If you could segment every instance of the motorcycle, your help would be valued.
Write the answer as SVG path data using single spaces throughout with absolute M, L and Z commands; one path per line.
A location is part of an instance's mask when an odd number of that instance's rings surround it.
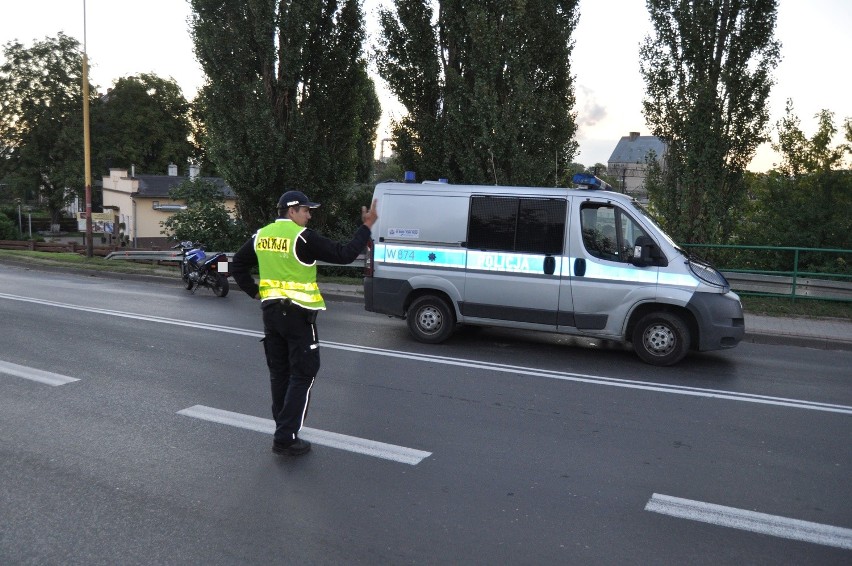
M 229 283 L 227 277 L 227 257 L 225 253 L 206 254 L 203 244 L 184 241 L 176 244 L 172 249 L 180 249 L 180 258 L 181 276 L 186 289 L 194 293 L 197 288 L 202 286 L 209 288 L 219 297 L 225 297 L 229 291 Z

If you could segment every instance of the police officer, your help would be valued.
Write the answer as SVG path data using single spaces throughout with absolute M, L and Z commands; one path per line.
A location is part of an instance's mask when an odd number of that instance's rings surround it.
M 234 256 L 230 274 L 243 291 L 253 298 L 261 300 L 264 329 L 263 343 L 271 380 L 272 412 L 276 425 L 272 450 L 277 454 L 297 456 L 307 453 L 312 445 L 298 436 L 308 408 L 311 388 L 320 366 L 316 320 L 318 311 L 325 309 L 325 304 L 316 282 L 316 261 L 345 265 L 355 260 L 370 239 L 371 228 L 377 219 L 377 202 L 373 201 L 371 208 L 362 207 L 362 223 L 348 243 L 337 243 L 305 227 L 311 218 L 311 210 L 321 206 L 310 201 L 304 193 L 290 190 L 279 198 L 277 220 L 259 230 Z M 259 266 L 259 285 L 254 279 L 250 270 Z

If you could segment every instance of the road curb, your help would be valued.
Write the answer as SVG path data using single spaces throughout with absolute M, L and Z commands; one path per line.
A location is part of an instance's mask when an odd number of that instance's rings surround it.
M 852 342 L 844 340 L 821 337 L 813 337 L 775 334 L 769 333 L 747 332 L 741 342 L 768 345 L 779 345 L 788 346 L 805 347 L 823 350 L 833 350 L 852 351 Z

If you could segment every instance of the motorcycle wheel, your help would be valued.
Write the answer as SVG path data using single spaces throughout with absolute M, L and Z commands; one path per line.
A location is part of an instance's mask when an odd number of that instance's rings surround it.
M 190 280 L 189 273 L 189 268 L 183 263 L 181 267 L 182 273 L 182 279 L 187 290 L 191 290 L 194 285 L 194 281 Z
M 229 290 L 229 283 L 227 277 L 221 274 L 217 273 L 215 275 L 215 281 L 211 287 L 214 293 L 218 297 L 224 297 L 228 294 Z

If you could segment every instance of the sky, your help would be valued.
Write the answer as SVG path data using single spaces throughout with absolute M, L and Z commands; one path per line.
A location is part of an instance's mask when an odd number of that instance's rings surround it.
M 16 40 L 27 46 L 46 37 L 54 37 L 61 31 L 84 43 L 90 64 L 90 81 L 103 92 L 121 77 L 149 73 L 175 80 L 190 101 L 205 80 L 195 58 L 188 23 L 190 8 L 186 0 L 0 0 L 0 46 Z M 580 0 L 580 19 L 574 35 L 575 45 L 571 62 L 576 91 L 579 153 L 574 160 L 585 165 L 606 163 L 619 138 L 635 130 L 646 136 L 650 132 L 640 111 L 645 88 L 639 70 L 639 45 L 651 31 L 644 0 Z M 809 138 L 816 132 L 815 115 L 824 108 L 832 112 L 839 130 L 845 117 L 852 117 L 852 64 L 852 0 L 780 0 L 775 38 L 782 42 L 782 59 L 774 73 L 776 81 L 769 100 L 771 126 L 783 117 L 786 100 L 791 98 L 802 129 Z M 384 111 L 378 138 L 388 137 L 389 120 L 402 117 L 404 110 L 379 78 L 374 76 Z M 377 6 L 391 6 L 391 0 L 363 0 L 370 46 L 376 42 Z M 754 171 L 766 171 L 780 160 L 767 143 L 759 148 L 749 168 Z M 834 144 L 844 140 L 839 134 Z

